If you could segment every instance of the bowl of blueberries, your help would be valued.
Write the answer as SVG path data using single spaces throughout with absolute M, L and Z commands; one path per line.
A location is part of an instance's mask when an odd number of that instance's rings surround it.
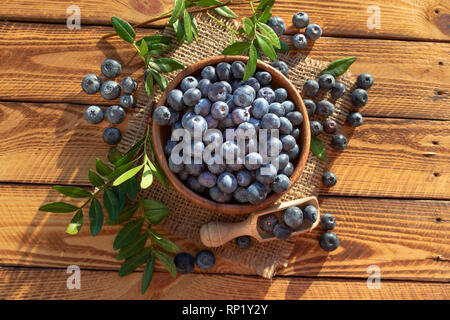
M 297 90 L 281 72 L 268 64 L 258 60 L 256 71 L 248 80 L 243 81 L 248 56 L 216 56 L 199 61 L 179 73 L 164 91 L 149 120 L 152 124 L 152 141 L 158 161 L 172 186 L 187 199 L 202 208 L 228 214 L 244 214 L 264 209 L 273 204 L 293 186 L 302 173 L 309 154 L 310 144 L 310 131 L 307 110 Z

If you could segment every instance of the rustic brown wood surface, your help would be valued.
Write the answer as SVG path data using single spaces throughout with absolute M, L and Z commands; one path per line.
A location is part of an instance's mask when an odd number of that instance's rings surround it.
M 450 9 L 448 1 L 371 1 L 381 9 L 381 29 L 369 30 L 366 22 L 370 15 L 366 1 L 278 1 L 274 13 L 286 19 L 289 34 L 294 33 L 290 20 L 293 13 L 301 10 L 309 12 L 312 21 L 323 26 L 325 36 L 302 52 L 311 57 L 329 61 L 345 56 L 356 55 L 359 59 L 351 68 L 352 73 L 370 72 L 374 75 L 376 83 L 369 93 L 369 103 L 363 110 L 366 124 L 354 130 L 344 127 L 343 132 L 351 139 L 345 152 L 329 154 L 328 168 L 337 174 L 339 182 L 333 189 L 323 188 L 319 197 L 322 213 L 332 213 L 338 220 L 336 231 L 341 241 L 339 249 L 329 254 L 319 249 L 317 241 L 319 230 L 298 238 L 287 268 L 281 269 L 273 280 L 261 279 L 249 270 L 221 259 L 208 274 L 198 271 L 172 279 L 159 264 L 154 280 L 146 295 L 140 295 L 141 270 L 123 278 L 116 275 L 121 262 L 116 261 L 112 243 L 118 227 L 107 227 L 95 238 L 89 235 L 87 223 L 76 237 L 63 233 L 71 214 L 48 214 L 36 210 L 40 205 L 60 198 L 51 188 L 52 183 L 88 186 L 87 170 L 93 167 L 95 156 L 104 159 L 108 148 L 101 140 L 101 133 L 107 124 L 89 125 L 82 118 L 88 104 L 115 104 L 83 93 L 80 87 L 81 78 L 88 73 L 99 73 L 99 64 L 107 57 L 123 61 L 123 74 L 131 74 L 142 81 L 142 65 L 130 46 L 117 38 L 101 40 L 100 36 L 111 31 L 109 16 L 116 15 L 133 22 L 140 22 L 171 9 L 172 0 L 144 1 L 80 1 L 82 29 L 69 31 L 66 27 L 67 9 L 72 3 L 65 1 L 10 0 L 2 4 L 0 28 L 0 216 L 0 299 L 330 299 L 449 299 L 450 265 Z M 72 264 L 82 267 L 82 290 L 68 290 L 66 268 Z M 367 285 L 367 267 L 375 265 L 381 268 L 381 289 L 369 289 Z M 166 234 L 185 250 L 195 253 L 201 248 L 185 240 Z M 138 35 L 156 33 L 157 29 L 141 28 Z M 248 13 L 245 8 L 234 8 L 240 14 Z M 127 122 L 118 126 L 125 132 Z

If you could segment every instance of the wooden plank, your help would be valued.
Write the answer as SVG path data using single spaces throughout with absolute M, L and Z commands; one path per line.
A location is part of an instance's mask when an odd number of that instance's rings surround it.
M 0 299 L 15 299 L 19 300 L 38 299 L 78 299 L 82 300 L 103 299 L 124 299 L 128 300 L 141 299 L 159 299 L 164 300 L 185 299 L 211 300 L 240 299 L 280 299 L 287 300 L 308 299 L 312 300 L 335 299 L 355 300 L 368 299 L 412 299 L 416 300 L 435 299 L 449 299 L 449 284 L 441 283 L 403 282 L 381 280 L 379 289 L 369 289 L 365 280 L 341 280 L 308 278 L 276 277 L 271 280 L 245 276 L 192 274 L 179 276 L 175 280 L 166 273 L 155 273 L 154 278 L 145 295 L 141 295 L 140 291 L 141 283 L 141 273 L 137 272 L 120 279 L 114 272 L 81 270 L 80 289 L 67 289 L 67 279 L 70 275 L 63 269 L 2 268 L 0 268 Z
M 80 83 L 85 75 L 91 73 L 100 74 L 100 64 L 106 57 L 121 60 L 124 66 L 122 75 L 132 75 L 142 81 L 143 75 L 142 61 L 138 58 L 129 44 L 116 38 L 101 41 L 99 37 L 109 29 L 102 27 L 85 27 L 78 31 L 69 31 L 64 26 L 52 25 L 9 23 L 2 22 L 0 28 L 0 100 L 47 102 L 61 102 L 91 104 L 114 104 L 118 101 L 105 101 L 98 95 L 87 95 L 81 90 Z M 430 119 L 450 119 L 450 60 L 449 56 L 450 44 L 438 43 L 353 39 L 322 38 L 302 52 L 313 58 L 330 61 L 343 57 L 356 55 L 360 59 L 350 68 L 355 75 L 364 72 L 373 73 L 376 83 L 369 93 L 370 99 L 368 104 L 364 109 L 364 114 L 373 116 Z M 154 30 L 140 30 L 140 35 L 146 35 Z
M 320 231 L 299 237 L 287 268 L 280 270 L 277 274 L 288 276 L 314 276 L 367 278 L 366 270 L 371 265 L 380 266 L 383 279 L 402 279 L 436 281 L 450 281 L 450 272 L 448 266 L 450 258 L 450 201 L 398 200 L 333 197 L 320 197 L 320 205 L 323 213 L 332 213 L 338 221 L 336 232 L 340 239 L 339 249 L 329 254 L 321 250 L 317 241 Z M 0 266 L 33 266 L 65 268 L 73 263 L 83 268 L 117 270 L 121 264 L 115 258 L 116 252 L 112 250 L 112 244 L 119 227 L 106 226 L 99 235 L 94 238 L 90 235 L 87 223 L 76 237 L 64 233 L 65 227 L 71 218 L 71 214 L 52 214 L 40 212 L 36 209 L 42 204 L 61 199 L 55 191 L 46 186 L 20 185 L 1 185 L 0 190 Z M 219 258 L 211 273 L 242 274 L 253 274 L 250 270 Z M 182 248 L 194 254 L 201 248 L 179 238 L 169 235 Z
M 339 180 L 337 185 L 330 189 L 322 189 L 322 193 L 345 195 L 429 198 L 450 199 L 450 160 L 450 127 L 447 121 L 432 121 L 366 118 L 364 125 L 353 130 L 345 126 L 342 132 L 349 137 L 349 147 L 342 153 L 329 153 L 328 165 L 330 169 L 337 174 Z M 0 132 L 3 138 L 0 143 L 0 181 L 7 182 L 42 183 L 55 183 L 89 185 L 87 174 L 89 168 L 93 168 L 95 157 L 104 158 L 109 148 L 102 140 L 102 130 L 108 126 L 106 121 L 99 125 L 88 124 L 83 118 L 85 107 L 81 105 L 21 103 L 0 103 Z M 118 126 L 125 132 L 126 122 Z M 323 140 L 330 136 L 321 136 Z
M 363 0 L 350 0 L 343 3 L 329 0 L 319 2 L 278 0 L 273 11 L 273 16 L 282 16 L 288 25 L 288 33 L 298 32 L 291 24 L 292 15 L 300 10 L 305 11 L 310 15 L 312 23 L 317 23 L 323 27 L 325 35 L 339 36 L 380 37 L 408 39 L 425 39 L 450 41 L 450 31 L 448 24 L 450 17 L 450 7 L 447 1 L 443 0 L 423 1 L 407 1 L 395 0 L 387 2 L 382 0 L 374 0 L 369 3 Z M 110 17 L 114 15 L 119 16 L 133 23 L 139 23 L 169 10 L 173 7 L 173 0 L 160 0 L 144 1 L 132 0 L 108 2 L 84 0 L 76 2 L 81 11 L 81 18 L 82 24 L 95 24 L 110 25 Z M 70 14 L 66 9 L 72 4 L 65 1 L 11 0 L 5 4 L 0 15 L 2 19 L 21 21 L 36 21 L 65 23 Z M 380 27 L 369 29 L 367 21 L 373 13 L 368 6 L 377 6 L 380 11 Z M 249 6 L 231 6 L 242 17 L 250 14 Z M 166 21 L 158 21 L 153 24 L 163 27 Z

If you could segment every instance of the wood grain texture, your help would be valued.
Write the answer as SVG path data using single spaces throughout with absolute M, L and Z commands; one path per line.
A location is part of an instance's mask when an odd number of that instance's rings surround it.
M 64 26 L 39 24 L 8 23 L 0 22 L 0 100 L 47 102 L 61 102 L 91 104 L 114 104 L 118 101 L 105 101 L 98 95 L 87 95 L 81 89 L 80 84 L 83 77 L 90 73 L 100 74 L 100 64 L 106 58 L 118 59 L 123 65 L 123 76 L 130 75 L 138 78 L 142 85 L 143 64 L 130 45 L 116 38 L 101 41 L 99 36 L 109 29 L 104 27 L 85 27 L 80 30 L 69 31 Z M 302 52 L 312 58 L 330 61 L 347 56 L 358 55 L 358 61 L 350 68 L 354 75 L 367 71 L 375 76 L 375 84 L 369 91 L 369 103 L 364 109 L 363 114 L 373 116 L 430 119 L 450 119 L 450 44 L 438 43 L 353 39 L 321 38 Z M 139 34 L 144 35 L 156 31 L 148 29 L 140 30 Z
M 317 23 L 323 27 L 325 35 L 342 36 L 375 37 L 410 39 L 428 39 L 444 41 L 450 41 L 450 29 L 448 25 L 450 18 L 450 8 L 448 1 L 442 0 L 420 1 L 409 0 L 405 1 L 395 0 L 387 2 L 382 0 L 374 0 L 369 3 L 363 0 L 333 1 L 300 1 L 278 0 L 273 11 L 273 16 L 281 16 L 286 22 L 288 26 L 287 32 L 291 33 L 298 32 L 291 24 L 292 15 L 300 10 L 305 11 L 310 15 L 312 23 Z M 153 0 L 149 1 L 131 0 L 102 2 L 98 0 L 84 0 L 76 2 L 81 11 L 81 24 L 110 25 L 110 16 L 119 16 L 133 23 L 138 23 L 161 14 L 173 8 L 173 0 Z M 9 0 L 3 7 L 0 15 L 2 19 L 25 21 L 46 21 L 65 23 L 70 14 L 66 10 L 71 4 L 66 1 L 36 0 Z M 370 5 L 377 6 L 380 10 L 381 27 L 370 30 L 367 26 L 367 21 L 373 12 L 367 10 Z M 250 9 L 246 6 L 231 6 L 241 16 L 246 16 L 250 14 Z M 158 21 L 152 25 L 164 27 L 165 21 Z
M 293 276 L 367 278 L 367 266 L 374 265 L 380 266 L 383 279 L 402 279 L 450 282 L 450 271 L 449 267 L 450 255 L 450 201 L 360 199 L 339 197 L 320 197 L 321 212 L 334 214 L 338 222 L 335 232 L 340 237 L 340 247 L 329 255 L 320 249 L 317 239 L 321 231 L 317 229 L 312 233 L 299 236 L 288 267 L 278 271 L 278 275 Z M 55 191 L 46 186 L 18 185 L 0 185 L 0 266 L 33 266 L 65 268 L 69 265 L 74 264 L 90 269 L 118 270 L 121 263 L 115 260 L 116 252 L 112 250 L 112 244 L 119 227 L 106 226 L 99 235 L 94 238 L 90 235 L 87 222 L 76 237 L 65 234 L 64 230 L 71 218 L 72 214 L 54 214 L 39 212 L 36 208 L 45 203 L 62 199 Z M 242 274 L 252 274 L 249 270 L 219 258 L 211 273 Z M 170 238 L 178 243 L 182 249 L 195 254 L 201 248 L 171 235 Z M 164 270 L 158 265 L 157 270 Z
M 0 299 L 79 299 L 83 300 L 112 299 L 121 299 L 132 300 L 136 299 L 185 300 L 189 299 L 208 300 L 244 299 L 323 300 L 325 296 L 329 299 L 363 300 L 368 299 L 399 299 L 403 300 L 412 299 L 418 300 L 433 299 L 449 299 L 449 284 L 443 283 L 397 282 L 382 279 L 380 289 L 369 289 L 365 280 L 344 280 L 305 278 L 279 277 L 269 280 L 246 276 L 193 274 L 178 276 L 175 280 L 166 273 L 155 273 L 154 278 L 145 295 L 141 295 L 140 291 L 141 283 L 141 272 L 136 272 L 123 278 L 118 278 L 115 272 L 81 270 L 81 289 L 67 289 L 67 279 L 70 275 L 63 269 L 4 268 L 0 268 Z
M 432 121 L 366 118 L 363 126 L 354 129 L 344 126 L 342 131 L 349 139 L 349 147 L 341 153 L 329 152 L 328 168 L 338 176 L 338 184 L 330 189 L 322 189 L 322 193 L 345 195 L 429 198 L 450 199 L 450 127 L 448 121 Z M 104 158 L 109 148 L 102 140 L 102 130 L 109 125 L 105 121 L 99 125 L 88 124 L 84 119 L 85 106 L 68 104 L 46 104 L 5 102 L 0 105 L 0 145 L 0 182 L 46 183 L 54 183 L 88 185 L 87 170 L 94 167 L 96 157 Z M 126 122 L 118 126 L 125 132 Z M 320 139 L 329 139 L 330 135 L 322 135 Z

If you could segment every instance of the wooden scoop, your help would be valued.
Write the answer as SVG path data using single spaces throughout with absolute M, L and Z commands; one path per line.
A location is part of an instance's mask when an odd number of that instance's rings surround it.
M 247 235 L 254 237 L 261 242 L 277 239 L 272 235 L 265 234 L 264 231 L 260 231 L 257 225 L 258 217 L 271 213 L 282 211 L 289 207 L 295 206 L 304 207 L 308 205 L 312 205 L 317 208 L 317 219 L 313 225 L 304 222 L 298 230 L 292 232 L 291 237 L 299 234 L 308 232 L 314 229 L 318 224 L 320 220 L 320 211 L 318 201 L 316 197 L 309 197 L 301 199 L 294 200 L 275 205 L 250 215 L 246 220 L 236 223 L 226 223 L 215 221 L 210 222 L 203 225 L 200 230 L 200 237 L 203 244 L 208 247 L 218 247 L 235 238 Z

